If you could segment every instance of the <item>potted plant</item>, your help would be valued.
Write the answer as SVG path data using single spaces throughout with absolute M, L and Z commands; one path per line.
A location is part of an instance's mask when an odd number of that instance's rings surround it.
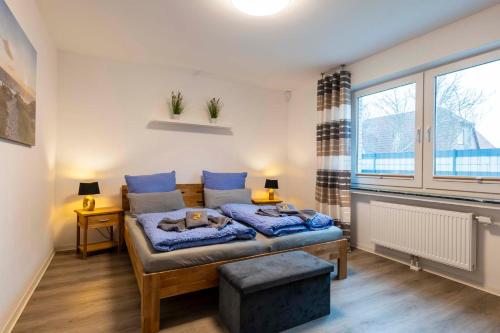
M 179 91 L 175 94 L 172 90 L 171 95 L 171 99 L 169 103 L 169 107 L 171 112 L 171 118 L 176 120 L 180 119 L 180 115 L 184 110 L 183 96 L 182 95 Z
M 211 98 L 207 103 L 207 109 L 210 117 L 209 119 L 210 123 L 216 123 L 223 105 L 219 98 Z

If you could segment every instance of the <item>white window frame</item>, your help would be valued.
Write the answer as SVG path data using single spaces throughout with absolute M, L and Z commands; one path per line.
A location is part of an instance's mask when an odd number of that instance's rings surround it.
M 352 100 L 352 125 L 354 134 L 352 140 L 352 183 L 362 185 L 392 186 L 397 187 L 422 188 L 422 140 L 423 110 L 423 73 L 416 74 L 393 80 L 354 92 Z M 357 104 L 359 98 L 412 83 L 416 83 L 415 130 L 415 171 L 414 175 L 371 174 L 364 174 L 358 173 L 358 146 L 359 124 L 358 117 L 359 113 Z
M 472 57 L 446 65 L 435 68 L 424 72 L 424 99 L 424 118 L 425 138 L 423 148 L 423 159 L 424 173 L 423 184 L 425 188 L 432 189 L 484 193 L 500 193 L 500 178 L 484 177 L 434 176 L 434 160 L 433 156 L 435 132 L 435 78 L 438 76 L 473 67 L 491 62 L 500 60 L 500 49 L 477 56 Z

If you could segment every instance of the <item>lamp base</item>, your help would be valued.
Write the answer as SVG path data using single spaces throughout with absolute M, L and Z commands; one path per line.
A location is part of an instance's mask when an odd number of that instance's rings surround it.
M 91 196 L 85 196 L 85 198 L 83 200 L 83 210 L 88 211 L 93 211 L 95 208 L 95 199 Z
M 274 200 L 274 191 L 275 190 L 271 189 L 269 191 L 269 199 L 270 201 Z

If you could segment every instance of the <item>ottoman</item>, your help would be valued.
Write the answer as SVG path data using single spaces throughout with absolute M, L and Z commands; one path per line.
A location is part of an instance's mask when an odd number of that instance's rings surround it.
M 226 264 L 219 267 L 219 311 L 222 320 L 232 333 L 265 333 L 278 332 L 302 324 L 330 313 L 330 274 L 333 270 L 333 265 L 323 260 L 302 251 L 293 251 Z

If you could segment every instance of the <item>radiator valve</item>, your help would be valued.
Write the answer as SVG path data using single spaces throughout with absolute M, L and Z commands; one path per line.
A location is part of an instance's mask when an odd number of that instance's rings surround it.
M 483 216 L 475 216 L 475 220 L 476 219 L 478 223 L 483 224 L 493 224 L 492 218 L 491 217 Z

